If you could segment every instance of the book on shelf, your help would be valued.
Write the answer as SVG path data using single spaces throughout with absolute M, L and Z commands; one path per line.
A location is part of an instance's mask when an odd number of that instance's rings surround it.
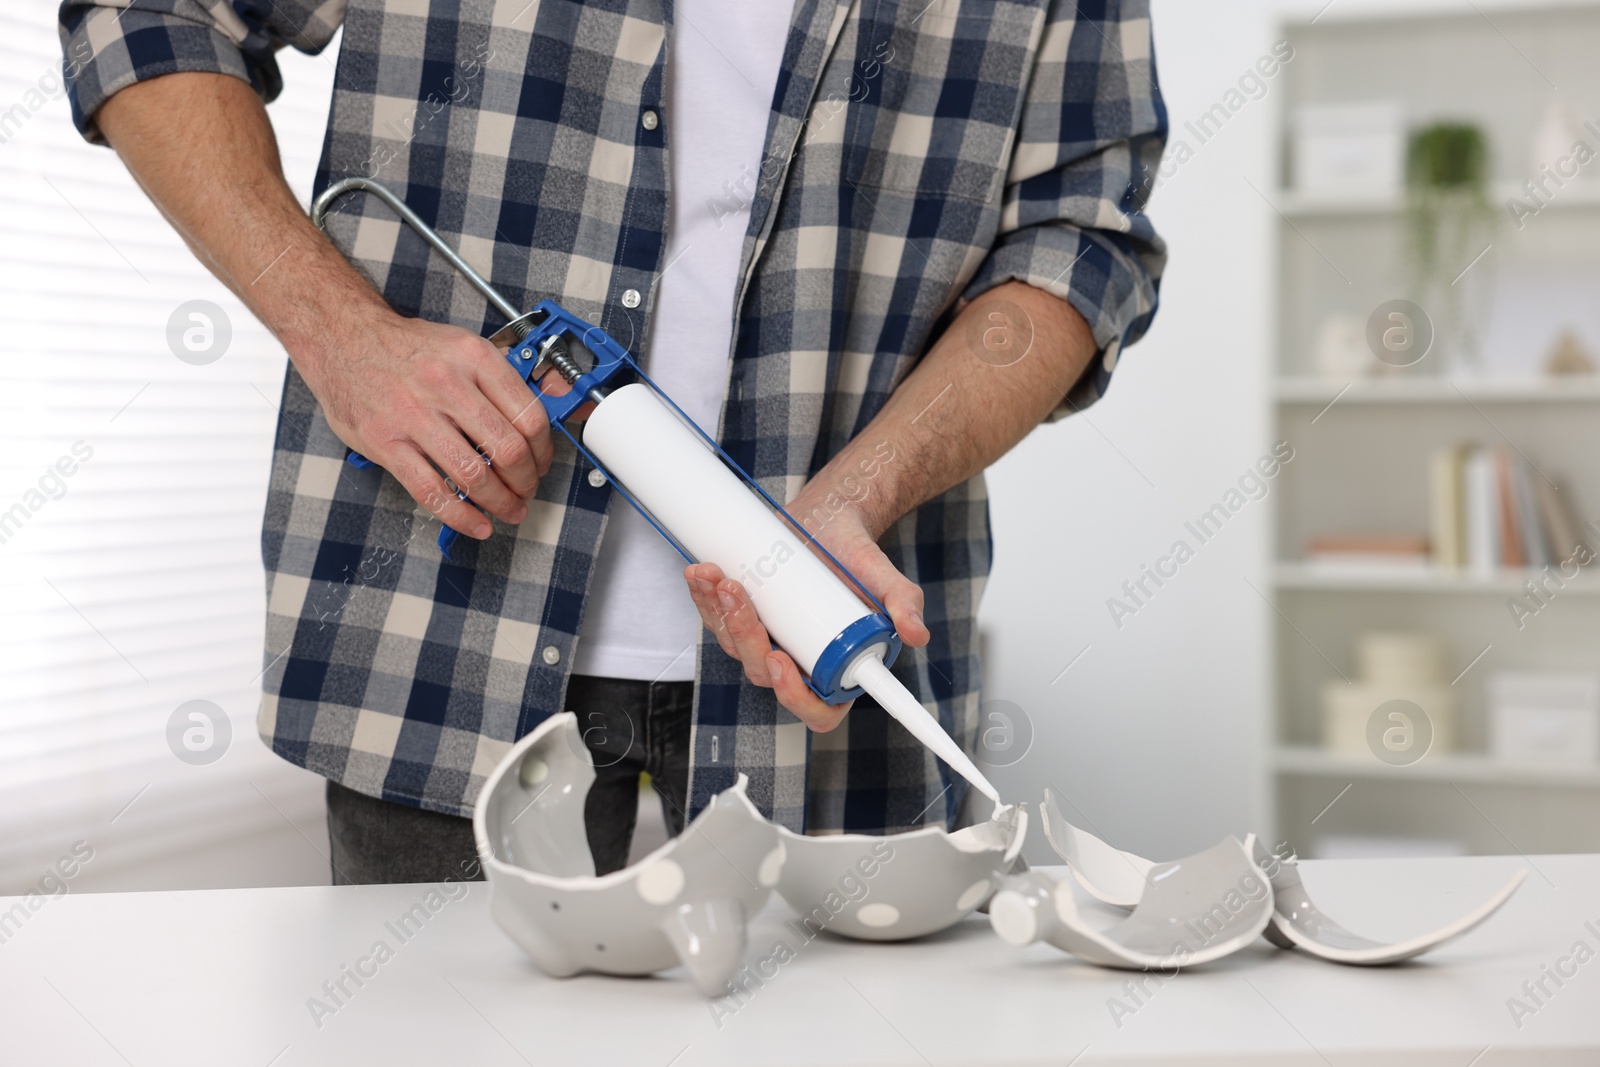
M 1471 450 L 1465 445 L 1437 450 L 1432 459 L 1430 481 L 1431 542 L 1434 562 L 1444 568 L 1462 568 L 1468 563 L 1463 495 L 1464 466 Z
M 1510 568 L 1519 568 L 1525 566 L 1526 560 L 1522 534 L 1516 513 L 1516 478 L 1510 456 L 1502 449 L 1496 449 L 1492 452 L 1495 477 L 1495 493 L 1493 504 L 1500 532 L 1500 565 Z
M 1430 562 L 1428 538 L 1421 535 L 1398 533 L 1339 533 L 1313 536 L 1305 545 L 1305 563 L 1323 569 L 1339 569 L 1362 570 L 1378 568 L 1385 569 L 1426 569 Z
M 1533 481 L 1536 477 L 1542 479 L 1524 456 L 1505 454 L 1513 474 L 1514 512 L 1521 537 L 1524 565 L 1539 570 L 1553 562 L 1548 541 L 1548 534 L 1541 519 L 1534 494 Z
M 1557 489 L 1546 480 L 1540 477 L 1534 484 L 1543 525 L 1549 536 L 1549 546 L 1557 564 L 1574 556 L 1583 540 L 1572 514 L 1566 506 Z
M 1466 562 L 1474 571 L 1487 572 L 1495 570 L 1500 562 L 1500 528 L 1496 504 L 1495 470 L 1491 452 L 1480 448 L 1469 448 L 1462 466 L 1462 480 L 1459 489 L 1464 520 Z
M 1541 568 L 1568 560 L 1583 541 L 1581 530 L 1563 494 L 1529 459 L 1509 448 L 1460 445 L 1437 450 L 1430 463 L 1430 501 L 1432 560 L 1439 568 L 1469 568 L 1483 574 L 1503 568 Z

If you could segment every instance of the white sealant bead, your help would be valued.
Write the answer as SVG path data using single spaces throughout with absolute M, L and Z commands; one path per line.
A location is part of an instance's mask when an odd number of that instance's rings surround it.
M 561 658 L 561 653 L 559 648 L 553 645 L 549 645 L 542 650 L 541 657 L 546 664 L 553 666 L 559 663 Z

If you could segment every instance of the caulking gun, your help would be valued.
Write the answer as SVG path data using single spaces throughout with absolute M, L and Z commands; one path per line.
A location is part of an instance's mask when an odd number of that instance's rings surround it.
M 332 202 L 356 189 L 376 195 L 472 283 L 509 322 L 490 338 L 544 406 L 551 427 L 560 432 L 689 563 L 713 562 L 729 577 L 740 580 L 771 637 L 805 671 L 809 688 L 829 704 L 841 704 L 868 692 L 928 748 L 998 803 L 996 791 L 956 743 L 889 671 L 902 646 L 883 604 L 671 400 L 608 333 L 546 299 L 526 314 L 518 311 L 389 189 L 365 177 L 349 177 L 329 186 L 312 205 L 311 219 L 322 228 Z M 551 368 L 570 386 L 558 396 L 541 388 L 540 380 Z M 447 559 L 459 533 L 445 526 L 437 543 Z M 375 464 L 352 451 L 347 461 L 364 470 Z M 580 408 L 594 403 L 586 420 L 573 419 Z

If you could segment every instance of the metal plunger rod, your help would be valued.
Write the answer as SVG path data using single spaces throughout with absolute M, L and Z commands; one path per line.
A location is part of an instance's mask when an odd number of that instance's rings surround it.
M 367 178 L 357 176 L 343 179 L 329 186 L 312 204 L 310 215 L 313 222 L 321 230 L 328 210 L 332 203 L 347 192 L 358 189 L 371 193 L 383 201 L 417 233 L 450 262 L 509 322 L 521 318 L 523 314 L 499 293 L 452 249 L 398 197 L 384 186 Z
M 569 384 L 573 384 L 584 372 L 572 357 L 568 345 L 564 336 L 558 334 L 545 339 L 540 348 L 541 354 Z M 597 386 L 591 388 L 587 394 L 588 398 L 598 404 L 607 395 Z

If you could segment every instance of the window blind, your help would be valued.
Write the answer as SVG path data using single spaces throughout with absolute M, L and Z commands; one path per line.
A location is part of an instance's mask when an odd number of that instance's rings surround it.
M 270 334 L 199 265 L 108 149 L 89 146 L 74 132 L 62 90 L 55 0 L 18 0 L 0 9 L 0 491 L 0 893 L 23 893 L 80 839 L 94 850 L 73 886 L 131 888 L 302 882 L 326 877 L 319 780 L 273 757 L 256 737 L 264 610 L 259 531 L 285 355 Z M 307 201 L 331 92 L 333 59 L 283 52 L 286 90 L 270 109 L 291 186 Z M 169 720 L 190 701 L 207 701 L 223 710 L 209 749 L 169 742 Z M 220 359 L 200 363 L 182 342 L 205 342 L 210 312 L 198 321 L 179 309 L 194 300 L 219 307 L 232 336 Z M 203 741 L 202 720 L 179 719 L 191 741 Z M 187 361 L 174 354 L 168 332 L 175 320 Z M 231 868 L 206 865 L 205 856 L 236 856 Z

